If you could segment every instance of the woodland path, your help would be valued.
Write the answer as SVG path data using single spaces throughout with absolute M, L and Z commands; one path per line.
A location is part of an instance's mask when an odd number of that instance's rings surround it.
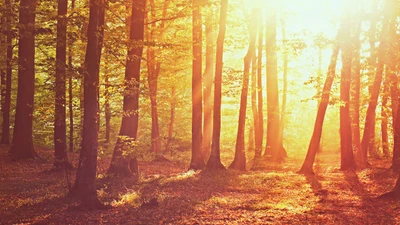
M 400 224 L 400 203 L 375 198 L 393 187 L 396 176 L 387 171 L 389 164 L 382 160 L 372 161 L 373 168 L 355 172 L 343 172 L 338 170 L 339 158 L 337 153 L 321 153 L 316 162 L 315 171 L 318 175 L 306 176 L 295 173 L 301 165 L 302 160 L 289 158 L 285 164 L 267 164 L 261 170 L 242 172 L 228 170 L 214 173 L 187 172 L 183 165 L 170 162 L 152 162 L 140 163 L 141 181 L 138 185 L 128 180 L 101 178 L 110 160 L 102 158 L 99 162 L 99 195 L 102 201 L 113 205 L 111 209 L 105 210 L 83 211 L 77 207 L 78 202 L 65 196 L 67 189 L 65 172 L 45 172 L 52 168 L 52 151 L 38 150 L 45 161 L 39 159 L 10 162 L 6 149 L 2 148 L 0 152 L 0 224 Z M 159 204 L 141 204 L 155 198 Z

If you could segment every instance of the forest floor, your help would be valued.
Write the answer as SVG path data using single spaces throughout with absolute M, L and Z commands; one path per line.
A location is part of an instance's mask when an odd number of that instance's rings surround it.
M 35 159 L 13 162 L 8 158 L 6 148 L 2 147 L 0 151 L 0 224 L 175 224 L 386 224 L 400 224 L 400 202 L 377 199 L 380 194 L 390 191 L 394 184 L 397 176 L 386 169 L 391 163 L 384 160 L 371 160 L 371 168 L 354 172 L 344 172 L 339 170 L 339 154 L 322 152 L 317 158 L 314 169 L 317 175 L 307 176 L 297 174 L 303 159 L 288 158 L 285 163 L 279 164 L 266 163 L 261 170 L 242 172 L 228 170 L 211 173 L 187 171 L 187 167 L 180 163 L 166 161 L 162 162 L 140 162 L 141 179 L 138 184 L 126 179 L 113 179 L 103 176 L 109 164 L 109 158 L 105 157 L 99 161 L 98 195 L 102 201 L 113 206 L 109 209 L 86 211 L 77 207 L 79 202 L 66 196 L 68 194 L 66 172 L 50 172 L 52 165 L 52 151 L 38 150 L 43 159 Z M 142 204 L 153 199 L 153 204 Z

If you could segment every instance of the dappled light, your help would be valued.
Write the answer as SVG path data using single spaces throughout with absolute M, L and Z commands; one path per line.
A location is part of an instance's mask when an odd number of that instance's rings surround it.
M 399 100 L 400 42 L 400 3 L 396 0 L 139 0 L 114 1 L 98 0 L 17 1 L 5 0 L 0 3 L 0 135 L 0 224 L 284 224 L 400 224 L 400 104 Z

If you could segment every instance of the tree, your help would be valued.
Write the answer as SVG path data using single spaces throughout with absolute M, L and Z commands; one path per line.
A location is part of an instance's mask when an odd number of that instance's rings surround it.
M 370 90 L 370 97 L 366 115 L 364 130 L 361 145 L 361 155 L 360 162 L 363 167 L 368 165 L 367 155 L 368 157 L 368 149 L 371 141 L 374 137 L 371 135 L 375 128 L 374 122 L 375 120 L 375 113 L 378 101 L 379 94 L 382 81 L 383 72 L 385 60 L 385 56 L 387 49 L 387 40 L 388 28 L 389 20 L 387 15 L 385 13 L 383 21 L 383 25 L 380 38 L 380 42 L 378 50 L 378 62 L 376 70 L 375 78 Z M 387 4 L 385 4 L 385 12 L 389 9 Z
M 67 16 L 68 0 L 58 0 L 57 34 L 56 53 L 56 68 L 55 91 L 55 110 L 54 133 L 54 146 L 55 150 L 54 163 L 54 167 L 57 169 L 65 168 L 69 165 L 67 158 L 66 127 L 66 58 L 67 36 Z
M 90 209 L 104 208 L 104 206 L 99 200 L 97 196 L 96 185 L 97 154 L 98 148 L 98 118 L 99 109 L 98 105 L 99 66 L 100 55 L 99 48 L 100 40 L 99 36 L 102 24 L 100 22 L 105 19 L 99 18 L 105 14 L 102 13 L 104 1 L 102 0 L 90 0 L 90 12 L 89 17 L 87 45 L 84 66 L 84 116 L 82 138 L 80 155 L 77 173 L 74 187 L 71 191 L 72 194 L 80 198 L 84 207 Z
M 256 162 L 260 159 L 262 154 L 263 140 L 264 125 L 263 112 L 263 98 L 262 73 L 262 60 L 263 42 L 264 38 L 263 37 L 264 27 L 260 16 L 259 20 L 258 29 L 258 50 L 257 65 L 253 64 L 253 67 L 257 66 L 257 109 L 254 109 L 258 112 L 253 116 L 255 116 L 254 120 L 255 142 L 255 150 L 254 161 Z
M 265 151 L 264 156 L 272 155 L 273 161 L 280 162 L 284 160 L 284 156 L 281 150 L 281 145 L 279 142 L 280 117 L 279 110 L 279 104 L 278 81 L 277 62 L 276 29 L 276 9 L 273 7 L 270 8 L 271 11 L 267 14 L 266 29 L 266 62 L 267 66 L 266 70 L 267 76 L 266 84 L 267 88 L 267 103 L 268 119 L 266 143 L 266 147 Z
M 220 142 L 221 120 L 221 116 L 222 82 L 223 53 L 224 42 L 226 29 L 226 22 L 227 12 L 228 0 L 221 0 L 220 16 L 219 27 L 219 32 L 217 40 L 216 53 L 216 67 L 215 71 L 214 92 L 213 129 L 213 133 L 211 153 L 207 164 L 206 168 L 212 170 L 225 169 L 221 162 L 220 157 Z
M 190 169 L 195 169 L 195 170 L 204 168 L 205 164 L 203 155 L 202 140 L 202 24 L 201 7 L 198 0 L 192 0 L 193 9 L 192 24 L 193 52 L 192 75 L 192 156 L 189 170 Z
M 288 68 L 289 59 L 288 58 L 288 53 L 286 35 L 286 22 L 284 18 L 281 18 L 281 24 L 283 43 L 283 83 L 282 104 L 282 108 L 280 117 L 279 138 L 279 142 L 280 146 L 279 146 L 281 153 L 279 154 L 283 154 L 284 157 L 287 157 L 287 154 L 285 148 L 284 150 L 283 141 L 284 126 L 285 124 L 286 114 L 287 96 L 288 84 L 287 80 Z
M 151 116 L 152 120 L 151 137 L 151 151 L 159 155 L 161 154 L 161 144 L 158 117 L 157 97 L 158 87 L 158 80 L 161 68 L 161 62 L 159 58 L 158 59 L 159 52 L 155 50 L 155 46 L 161 42 L 162 40 L 165 29 L 165 20 L 170 0 L 164 1 L 162 13 L 162 18 L 159 27 L 157 27 L 156 19 L 156 5 L 153 0 L 150 0 L 150 9 L 149 11 L 151 16 L 150 19 L 155 21 L 148 22 L 148 34 L 146 35 L 150 44 L 147 48 L 147 69 L 148 75 L 149 91 L 151 106 Z M 158 38 L 156 38 L 156 31 L 159 31 Z
M 212 118 L 212 107 L 213 103 L 212 98 L 212 89 L 214 69 L 214 56 L 215 52 L 214 47 L 214 25 L 212 20 L 214 13 L 212 7 L 209 7 L 205 19 L 206 42 L 205 65 L 205 70 L 203 76 L 203 84 L 204 88 L 203 93 L 203 106 L 204 110 L 203 117 L 203 155 L 205 160 L 207 160 L 209 156 L 211 148 L 212 132 L 213 127 Z
M 337 40 L 334 45 L 327 74 L 322 92 L 321 93 L 321 99 L 318 108 L 312 136 L 309 145 L 306 157 L 301 168 L 297 173 L 306 174 L 313 174 L 313 165 L 315 157 L 320 145 L 323 124 L 327 107 L 329 103 L 330 93 L 331 88 L 335 77 L 336 64 L 340 48 L 339 42 Z
M 125 176 L 130 176 L 137 175 L 138 172 L 136 156 L 132 160 L 129 156 L 125 156 L 124 152 L 128 148 L 134 147 L 135 143 L 137 139 L 139 111 L 139 99 L 140 77 L 140 66 L 142 58 L 143 50 L 144 24 L 146 4 L 146 0 L 137 1 L 132 0 L 132 12 L 130 24 L 130 32 L 126 63 L 125 78 L 125 88 L 123 104 L 123 115 L 118 139 L 114 149 L 112 160 L 108 172 L 109 174 L 113 174 Z
M 249 40 L 249 44 L 247 53 L 244 59 L 244 66 L 243 79 L 241 93 L 240 107 L 239 111 L 238 128 L 237 136 L 236 140 L 235 157 L 233 163 L 228 167 L 232 169 L 242 170 L 246 170 L 245 142 L 244 139 L 247 104 L 249 80 L 249 76 L 251 67 L 251 63 L 255 53 L 255 45 L 257 33 L 257 13 L 253 11 L 250 20 L 248 24 Z
M 34 36 L 36 4 L 34 0 L 20 0 L 19 25 L 19 36 L 18 59 L 18 84 L 15 123 L 12 145 L 11 144 L 10 152 L 13 159 L 31 158 L 38 156 L 33 147 L 32 130 L 33 107 L 34 101 L 35 65 L 35 36 Z
M 340 138 L 341 160 L 341 170 L 350 170 L 356 168 L 353 152 L 350 113 L 350 94 L 351 72 L 352 52 L 353 50 L 350 36 L 351 28 L 351 24 L 348 22 L 351 20 L 350 15 L 350 11 L 347 7 L 341 26 L 342 26 L 341 44 L 342 54 L 342 66 L 340 84 L 340 96 L 341 104 L 340 111 Z
M 6 41 L 5 43 L 6 47 L 6 61 L 5 82 L 5 86 L 6 87 L 2 86 L 2 96 L 4 92 L 4 100 L 2 106 L 2 114 L 3 118 L 2 131 L 1 144 L 9 144 L 10 142 L 9 138 L 10 134 L 10 116 L 11 94 L 12 68 L 13 48 L 12 43 L 13 37 L 11 28 L 12 18 L 12 9 L 10 0 L 5 0 L 5 19 Z
M 355 152 L 359 152 L 361 148 L 360 131 L 360 103 L 361 81 L 361 66 L 360 59 L 361 43 L 360 39 L 361 23 L 361 14 L 359 8 L 356 14 L 357 18 L 355 22 L 355 31 L 354 35 L 352 39 L 353 52 L 352 71 L 351 83 L 352 87 L 351 91 L 352 101 L 350 102 L 352 110 L 351 122 L 352 126 L 352 140 Z

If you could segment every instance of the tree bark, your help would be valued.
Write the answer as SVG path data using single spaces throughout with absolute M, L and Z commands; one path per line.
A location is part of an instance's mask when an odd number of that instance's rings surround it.
M 388 33 L 388 16 L 384 15 L 383 25 L 381 33 L 380 42 L 378 50 L 378 61 L 375 78 L 370 93 L 371 93 L 367 110 L 364 129 L 364 133 L 362 138 L 361 147 L 361 155 L 360 160 L 361 166 L 368 166 L 368 161 L 367 157 L 368 155 L 368 150 L 370 143 L 375 138 L 370 134 L 373 134 L 375 127 L 375 113 L 377 105 L 382 79 L 383 72 L 385 60 L 385 56 L 387 49 L 387 39 L 386 37 Z M 389 6 L 385 6 L 386 9 Z
M 19 25 L 19 37 L 18 60 L 18 84 L 17 97 L 15 121 L 13 140 L 10 150 L 11 155 L 13 159 L 31 158 L 37 156 L 33 146 L 32 131 L 32 121 L 33 113 L 34 95 L 35 73 L 34 65 L 35 45 L 34 47 L 35 38 L 34 33 L 36 4 L 34 0 L 20 0 Z
M 351 121 L 350 116 L 350 91 L 351 75 L 352 49 L 353 51 L 350 32 L 351 32 L 350 15 L 350 11 L 347 9 L 341 25 L 343 30 L 341 37 L 342 61 L 342 66 L 340 84 L 340 98 L 341 102 L 340 113 L 340 130 L 341 166 L 341 170 L 351 170 L 356 168 L 356 166 L 353 153 L 352 142 Z
M 67 158 L 66 125 L 66 57 L 67 53 L 66 49 L 67 45 L 67 16 L 68 0 L 58 0 L 57 34 L 56 53 L 56 67 L 55 90 L 55 110 L 54 133 L 54 146 L 55 150 L 54 161 L 54 169 L 61 169 L 68 168 L 70 165 Z
M 210 154 L 211 148 L 212 132 L 213 126 L 212 115 L 213 111 L 212 107 L 213 103 L 212 96 L 213 98 L 212 91 L 213 80 L 214 68 L 214 56 L 215 52 L 214 47 L 214 37 L 213 12 L 212 7 L 209 7 L 208 12 L 205 19 L 206 41 L 205 71 L 203 77 L 203 87 L 204 85 L 203 97 L 204 112 L 203 119 L 203 155 L 205 160 L 207 160 Z
M 352 79 L 351 77 L 352 83 L 351 91 L 352 97 L 351 105 L 352 111 L 351 121 L 352 127 L 352 139 L 354 150 L 354 152 L 359 153 L 361 147 L 360 124 L 360 102 L 361 80 L 361 68 L 360 57 L 361 43 L 360 39 L 361 23 L 361 18 L 357 18 L 356 21 L 355 33 L 352 39 L 353 52 L 352 69 Z M 357 17 L 361 17 L 361 13 L 356 13 Z
M 118 139 L 115 146 L 111 163 L 108 172 L 110 174 L 132 177 L 133 175 L 137 180 L 138 174 L 137 160 L 136 157 L 127 156 L 122 153 L 133 146 L 137 139 L 139 111 L 139 99 L 140 77 L 140 66 L 143 52 L 144 24 L 146 4 L 146 0 L 137 1 L 132 0 L 132 14 L 130 24 L 130 34 L 129 39 L 130 41 L 127 47 L 127 55 L 125 75 L 125 89 L 123 103 L 123 115 Z
M 249 78 L 250 72 L 252 59 L 254 58 L 255 50 L 255 46 L 257 31 L 257 13 L 253 11 L 248 25 L 249 39 L 249 44 L 247 53 L 244 59 L 244 69 L 241 96 L 238 124 L 238 129 L 236 142 L 235 155 L 234 161 L 232 163 L 228 168 L 233 169 L 245 171 L 246 169 L 245 143 L 245 128 L 247 105 Z
M 331 88 L 335 77 L 336 64 L 340 48 L 338 40 L 334 45 L 332 54 L 329 66 L 322 93 L 321 94 L 321 99 L 320 103 L 318 107 L 317 114 L 314 126 L 312 137 L 310 142 L 305 160 L 301 168 L 297 173 L 306 174 L 314 174 L 313 169 L 313 165 L 315 158 L 315 156 L 319 148 L 321 139 L 322 132 L 322 128 L 327 107 L 329 103 L 330 93 Z
M 216 67 L 215 71 L 214 92 L 213 129 L 213 135 L 211 152 L 206 168 L 212 170 L 225 169 L 221 162 L 220 157 L 220 140 L 221 120 L 221 116 L 222 82 L 223 56 L 223 51 L 224 43 L 226 28 L 226 22 L 227 12 L 228 0 L 221 0 L 220 18 L 219 25 L 219 32 L 217 40 L 216 55 Z
M 98 103 L 99 68 L 99 58 L 100 60 L 99 43 L 100 21 L 103 20 L 99 17 L 104 15 L 101 11 L 105 0 L 90 0 L 90 6 L 87 47 L 86 51 L 84 67 L 85 68 L 84 79 L 84 116 L 81 148 L 78 168 L 74 188 L 71 190 L 72 194 L 77 196 L 81 199 L 83 207 L 90 209 L 95 209 L 102 208 L 105 206 L 98 200 L 96 188 L 96 179 L 98 140 L 98 119 L 99 107 Z
M 281 154 L 285 157 L 287 157 L 287 153 L 286 150 L 283 145 L 283 138 L 286 113 L 287 96 L 288 84 L 287 80 L 288 66 L 288 52 L 287 48 L 286 31 L 286 22 L 282 17 L 281 22 L 282 31 L 283 45 L 283 84 L 282 103 L 282 107 L 280 119 L 279 136 L 279 142 Z
M 68 52 L 68 99 L 69 119 L 69 151 L 73 153 L 74 147 L 74 123 L 73 102 L 73 77 L 74 75 L 72 61 L 72 51 L 73 41 L 69 41 Z M 75 0 L 71 0 L 71 11 L 73 11 L 75 7 Z
M 192 2 L 193 11 L 192 22 L 192 32 L 193 44 L 192 48 L 193 52 L 192 73 L 192 154 L 191 161 L 189 169 L 199 170 L 205 168 L 205 163 L 202 151 L 203 151 L 202 144 L 202 21 L 200 1 L 194 0 Z
M 383 90 L 381 108 L 381 123 L 382 151 L 384 156 L 387 157 L 389 156 L 389 151 L 388 130 L 388 119 L 389 115 L 388 110 L 388 105 L 387 105 L 390 92 L 390 79 L 388 76 L 389 72 L 388 71 L 388 67 L 386 67 L 385 77 Z
M 257 163 L 257 161 L 261 159 L 262 154 L 263 140 L 264 127 L 263 110 L 263 99 L 262 72 L 262 58 L 263 42 L 264 38 L 263 37 L 264 28 L 260 15 L 259 19 L 258 32 L 258 46 L 257 69 L 257 107 L 258 105 L 257 112 L 257 119 L 253 120 L 258 124 L 254 124 L 255 130 L 255 149 L 254 162 Z
M 13 13 L 10 0 L 5 0 L 6 24 L 5 23 L 6 31 L 6 67 L 5 84 L 4 103 L 2 106 L 2 114 L 3 118 L 2 131 L 1 144 L 10 144 L 10 114 L 11 96 L 12 68 L 13 48 L 12 43 L 13 37 L 11 28 L 12 18 Z
M 266 83 L 267 87 L 267 107 L 268 115 L 267 138 L 267 142 L 264 157 L 267 157 L 268 155 L 272 155 L 272 160 L 277 162 L 281 162 L 285 159 L 280 148 L 279 137 L 280 122 L 279 103 L 278 83 L 277 62 L 276 29 L 276 9 L 272 8 L 271 9 L 267 16 L 266 27 L 266 61 L 267 67 L 266 71 L 267 75 L 267 79 Z

